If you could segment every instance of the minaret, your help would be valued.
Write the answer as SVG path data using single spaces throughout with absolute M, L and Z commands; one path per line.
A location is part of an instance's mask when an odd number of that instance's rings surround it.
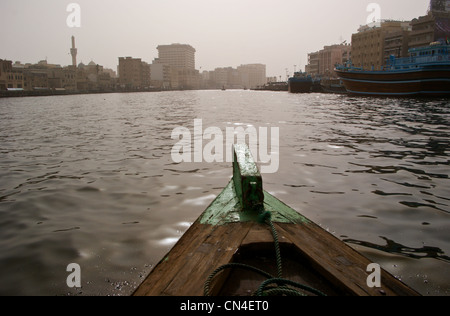
M 77 58 L 76 60 L 77 54 L 77 50 L 75 46 L 75 38 L 76 37 L 72 36 L 72 47 L 70 51 L 70 52 L 72 56 L 72 63 L 73 67 L 77 68 Z

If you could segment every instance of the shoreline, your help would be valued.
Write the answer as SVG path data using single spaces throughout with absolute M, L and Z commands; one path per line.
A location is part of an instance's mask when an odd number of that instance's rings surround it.
M 209 91 L 220 90 L 220 88 L 205 88 L 203 89 L 162 89 L 140 90 L 113 90 L 91 91 L 61 91 L 57 90 L 29 91 L 0 91 L 0 99 L 7 98 L 37 97 L 52 96 L 61 96 L 80 95 L 103 94 L 126 93 L 143 93 L 162 92 L 185 91 Z M 254 91 L 268 91 L 285 92 L 282 90 L 253 89 L 249 90 Z M 246 89 L 241 89 L 244 91 Z
M 35 97 L 54 96 L 59 96 L 80 95 L 101 94 L 124 93 L 128 93 L 151 92 L 176 91 L 178 90 L 170 90 L 154 89 L 149 90 L 109 90 L 87 91 L 67 91 L 53 90 L 31 91 L 0 91 L 0 99 L 7 98 Z

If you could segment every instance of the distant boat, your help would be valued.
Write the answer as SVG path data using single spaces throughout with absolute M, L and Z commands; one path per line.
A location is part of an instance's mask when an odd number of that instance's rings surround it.
M 286 82 L 273 82 L 260 86 L 254 89 L 254 90 L 263 91 L 288 91 L 288 83 Z
M 327 93 L 342 94 L 346 94 L 347 92 L 342 80 L 334 78 L 329 78 L 325 79 L 322 79 L 320 85 L 321 83 L 321 88 L 323 92 Z
M 382 71 L 368 71 L 350 66 L 339 66 L 334 70 L 343 82 L 348 93 L 356 95 L 383 96 L 450 96 L 450 55 L 449 53 L 450 45 L 442 44 L 437 42 L 425 47 L 409 49 L 410 56 L 406 58 L 397 58 L 391 56 L 389 63 Z
M 288 91 L 291 93 L 310 93 L 312 89 L 313 85 L 313 80 L 311 76 L 305 73 L 301 72 L 296 72 L 293 77 L 289 78 L 288 83 Z

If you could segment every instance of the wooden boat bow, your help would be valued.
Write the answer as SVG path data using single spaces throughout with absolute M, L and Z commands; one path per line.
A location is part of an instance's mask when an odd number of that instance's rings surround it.
M 205 284 L 215 270 L 231 263 L 251 264 L 271 275 L 277 275 L 274 251 L 274 239 L 270 226 L 260 222 L 262 213 L 270 212 L 271 222 L 278 235 L 278 242 L 283 260 L 283 271 L 287 279 L 312 287 L 328 295 L 387 296 L 415 296 L 419 294 L 398 280 L 386 271 L 381 268 L 381 288 L 369 288 L 367 281 L 369 274 L 366 270 L 371 263 L 368 259 L 279 200 L 263 190 L 262 178 L 247 146 L 237 144 L 234 148 L 233 178 L 222 192 L 183 236 L 173 248 L 159 263 L 135 292 L 134 296 L 203 296 Z M 209 295 L 244 296 L 254 294 L 259 284 L 264 281 L 264 277 L 237 269 L 228 269 L 215 278 L 214 283 L 210 285 Z

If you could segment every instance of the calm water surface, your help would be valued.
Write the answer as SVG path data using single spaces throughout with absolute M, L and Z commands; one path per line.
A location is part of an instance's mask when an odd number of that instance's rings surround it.
M 212 126 L 222 128 L 237 126 L 280 127 L 280 167 L 277 173 L 264 175 L 265 189 L 358 250 L 424 295 L 450 295 L 450 109 L 448 100 L 423 100 L 356 98 L 323 94 L 295 95 L 284 93 L 242 91 L 201 91 L 136 94 L 120 94 L 8 99 L 0 99 L 0 295 L 129 295 L 227 184 L 232 174 L 229 163 L 173 163 L 170 153 L 175 141 L 171 139 L 172 130 L 180 125 L 193 130 L 194 118 L 202 119 L 204 128 Z M 77 262 L 82 268 L 82 289 L 68 289 L 66 266 Z

